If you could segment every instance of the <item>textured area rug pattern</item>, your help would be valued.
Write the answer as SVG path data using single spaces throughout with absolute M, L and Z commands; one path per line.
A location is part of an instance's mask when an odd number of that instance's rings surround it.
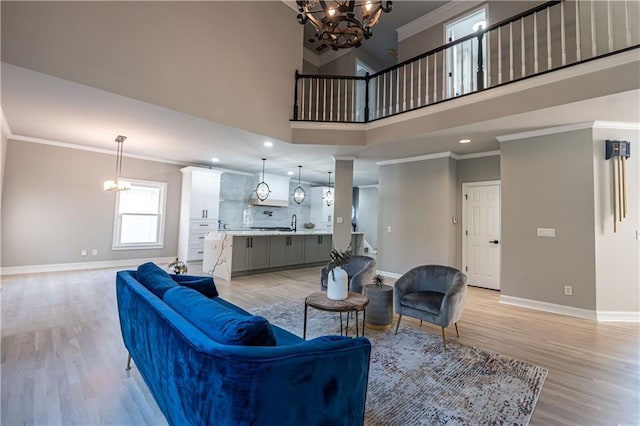
M 403 322 L 396 336 L 392 330 L 384 331 L 366 329 L 365 333 L 372 343 L 372 349 L 365 419 L 365 425 L 435 425 L 439 424 L 456 425 L 524 425 L 528 424 L 547 373 L 547 369 L 476 348 L 456 343 L 455 337 L 448 339 L 448 350 L 444 353 L 440 336 Z M 284 302 L 253 310 L 254 314 L 264 316 L 271 322 L 302 337 L 304 301 L 294 302 Z M 329 334 L 340 334 L 339 315 L 309 308 L 308 312 L 307 339 Z M 355 335 L 353 317 L 350 324 L 349 336 Z

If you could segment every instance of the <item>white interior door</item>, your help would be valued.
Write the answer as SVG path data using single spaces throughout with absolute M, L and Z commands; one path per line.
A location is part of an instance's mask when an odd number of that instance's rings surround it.
M 487 182 L 469 183 L 463 184 L 463 269 L 467 276 L 468 285 L 500 290 L 501 238 L 500 199 L 500 181 L 495 181 Z

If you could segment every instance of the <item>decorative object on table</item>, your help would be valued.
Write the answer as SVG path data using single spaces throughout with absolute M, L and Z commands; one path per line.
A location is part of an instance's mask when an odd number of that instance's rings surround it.
M 301 179 L 300 175 L 302 166 L 298 166 L 299 170 L 299 174 L 298 185 L 294 190 L 292 194 L 293 199 L 297 204 L 301 204 L 305 199 L 306 197 L 306 193 L 302 187 L 301 184 Z
M 335 195 L 333 191 L 331 189 L 331 176 L 332 172 L 330 171 L 327 173 L 329 174 L 329 178 L 328 189 L 323 195 L 323 200 L 326 202 L 327 206 L 332 206 L 335 200 Z
M 304 223 L 304 227 L 307 229 L 313 229 L 315 226 L 315 224 L 313 223 Z
M 361 255 L 352 255 L 345 264 L 340 267 L 347 272 L 348 280 L 348 292 L 362 293 L 365 284 L 371 283 L 376 271 L 376 260 L 372 257 Z M 320 289 L 323 291 L 327 290 L 329 274 L 331 264 L 329 263 L 321 269 Z
M 334 248 L 330 253 L 330 261 L 328 265 L 328 271 L 327 298 L 334 300 L 345 300 L 348 296 L 348 273 L 341 267 L 346 264 L 351 256 L 351 251 L 349 247 L 346 251 L 341 251 Z
M 175 260 L 171 262 L 167 265 L 168 269 L 178 275 L 182 274 L 186 274 L 188 269 L 186 263 L 176 258 Z
M 622 221 L 627 215 L 627 195 L 626 172 L 626 159 L 630 157 L 630 142 L 626 141 L 622 141 L 606 140 L 605 145 L 605 160 L 612 160 L 611 164 L 612 186 L 613 214 L 613 231 L 617 233 L 617 223 Z
M 541 367 L 509 357 L 453 341 L 446 353 L 442 349 L 441 338 L 436 334 L 427 333 L 415 322 L 407 321 L 397 335 L 382 330 L 368 329 L 365 336 L 372 342 L 364 425 L 523 425 L 529 424 L 548 371 Z M 295 300 L 253 309 L 253 314 L 265 317 L 269 322 L 302 336 L 303 328 L 304 300 Z M 312 338 L 340 333 L 340 320 L 338 315 L 330 315 L 315 309 L 308 309 L 307 338 Z M 354 322 L 350 322 L 349 335 L 355 335 Z M 422 400 L 417 397 L 427 395 L 428 399 Z
M 268 198 L 271 191 L 268 184 L 264 181 L 265 169 L 265 164 L 266 158 L 262 158 L 263 165 L 262 166 L 262 180 L 257 185 L 255 190 L 256 196 L 260 201 L 264 201 Z
M 122 135 L 116 136 L 115 142 L 117 143 L 116 164 L 116 173 L 115 180 L 109 180 L 104 182 L 103 187 L 104 191 L 120 191 L 127 190 L 131 189 L 131 183 L 122 179 L 121 174 L 122 165 L 123 147 L 123 143 L 127 137 Z
M 372 29 L 380 19 L 382 12 L 387 13 L 392 10 L 392 1 L 386 1 L 383 7 L 383 0 L 332 0 L 319 2 L 315 0 L 297 0 L 297 6 L 299 13 L 297 17 L 299 23 L 304 25 L 308 21 L 316 31 L 316 39 L 336 50 L 343 48 L 360 47 L 363 39 L 369 39 L 372 35 Z
M 437 265 L 424 265 L 415 267 L 400 277 L 395 283 L 395 311 L 399 316 L 396 331 L 396 335 L 403 315 L 407 315 L 436 325 L 440 325 L 442 330 L 442 341 L 445 352 L 447 349 L 445 328 L 455 324 L 456 334 L 459 338 L 457 323 L 463 312 L 467 292 L 466 275 L 460 271 L 452 267 Z
M 380 274 L 375 274 L 371 284 L 364 285 L 364 293 L 370 301 L 366 309 L 366 318 L 365 327 L 373 329 L 382 329 L 387 330 L 391 328 L 393 320 L 393 287 L 385 284 L 385 278 Z

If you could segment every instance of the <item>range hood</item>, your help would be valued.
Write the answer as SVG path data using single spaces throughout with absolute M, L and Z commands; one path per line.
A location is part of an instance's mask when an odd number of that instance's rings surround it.
M 262 175 L 258 173 L 255 177 L 251 195 L 249 200 L 251 205 L 261 206 L 282 207 L 289 207 L 290 190 L 289 185 L 290 179 L 291 178 L 267 174 L 264 175 L 264 180 L 268 185 L 271 191 L 268 198 L 266 200 L 262 201 L 257 198 L 254 190 L 256 185 L 262 180 Z

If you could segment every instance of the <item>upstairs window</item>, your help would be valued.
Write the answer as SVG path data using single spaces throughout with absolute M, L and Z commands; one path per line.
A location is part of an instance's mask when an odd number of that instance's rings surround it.
M 164 247 L 165 206 L 167 183 L 137 180 L 129 180 L 132 186 L 130 190 L 117 192 L 116 199 L 113 242 L 112 249 L 116 250 L 137 249 L 151 249 Z

